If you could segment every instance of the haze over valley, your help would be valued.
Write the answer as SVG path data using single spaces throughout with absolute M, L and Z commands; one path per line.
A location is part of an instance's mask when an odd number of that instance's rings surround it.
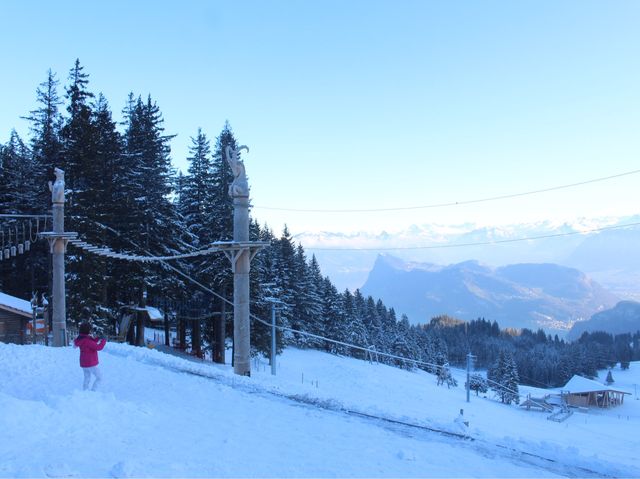
M 407 314 L 411 323 L 427 323 L 433 315 L 445 314 L 468 320 L 484 316 L 490 320 L 497 320 L 502 327 L 539 327 L 564 335 L 575 323 L 589 319 L 592 314 L 609 309 L 619 301 L 640 299 L 640 231 L 637 226 L 621 227 L 638 223 L 640 216 L 615 218 L 584 219 L 569 223 L 555 224 L 550 222 L 522 224 L 491 228 L 464 224 L 456 226 L 425 225 L 394 232 L 342 234 L 338 233 L 303 233 L 294 237 L 307 248 L 309 254 L 315 254 L 323 271 L 339 288 L 357 289 L 382 299 L 400 314 Z M 517 272 L 519 278 L 504 277 Z

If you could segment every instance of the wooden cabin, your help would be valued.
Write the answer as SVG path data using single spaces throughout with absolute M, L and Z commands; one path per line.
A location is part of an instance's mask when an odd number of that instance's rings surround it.
M 142 307 L 134 305 L 120 307 L 120 319 L 117 324 L 117 335 L 111 339 L 120 342 L 128 342 L 132 345 L 142 346 L 145 344 L 144 337 L 144 329 L 146 325 L 156 326 L 164 324 L 164 314 L 157 308 L 150 306 Z
M 22 344 L 26 343 L 26 331 L 28 323 L 32 318 L 33 310 L 29 301 L 14 297 L 0 292 L 0 342 Z
M 569 406 L 580 407 L 595 407 L 606 408 L 623 404 L 625 394 L 632 394 L 613 387 L 604 385 L 598 382 L 575 374 L 562 389 L 562 393 L 565 400 Z

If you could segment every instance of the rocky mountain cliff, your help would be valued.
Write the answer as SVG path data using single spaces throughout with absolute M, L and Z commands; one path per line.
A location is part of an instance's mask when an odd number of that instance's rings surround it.
M 634 333 L 640 330 L 640 303 L 632 301 L 620 301 L 614 308 L 599 312 L 595 314 L 588 320 L 576 323 L 568 333 L 567 339 L 574 340 L 579 338 L 583 332 L 604 331 L 613 334 Z
M 398 314 L 407 314 L 411 323 L 425 323 L 435 316 L 444 314 L 467 320 L 483 317 L 489 320 L 496 320 L 503 328 L 508 327 L 537 329 L 541 327 L 552 333 L 566 333 L 576 321 L 591 317 L 594 313 L 610 308 L 616 304 L 618 298 L 578 270 L 554 264 L 517 264 L 494 268 L 472 261 L 445 266 L 423 263 L 410 263 L 388 255 L 379 255 L 361 291 L 365 294 L 381 298 L 387 306 L 394 307 Z

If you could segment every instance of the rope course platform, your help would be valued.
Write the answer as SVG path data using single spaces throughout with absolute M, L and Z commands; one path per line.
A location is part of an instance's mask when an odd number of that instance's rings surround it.
M 66 233 L 43 232 L 38 235 L 51 241 L 58 238 L 62 238 L 75 247 L 84 250 L 85 252 L 109 258 L 141 262 L 152 262 L 183 259 L 206 255 L 216 252 L 223 252 L 231 261 L 233 266 L 242 252 L 249 251 L 251 260 L 259 250 L 270 245 L 270 242 L 258 241 L 239 242 L 231 241 L 214 242 L 202 249 L 188 253 L 182 253 L 173 255 L 151 256 L 119 253 L 108 247 L 102 246 L 96 246 L 89 243 L 78 238 L 76 233 L 64 232 Z

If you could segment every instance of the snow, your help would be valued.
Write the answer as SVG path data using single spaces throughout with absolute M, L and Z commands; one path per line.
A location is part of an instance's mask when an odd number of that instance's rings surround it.
M 618 408 L 577 413 L 561 424 L 546 420 L 547 414 L 500 404 L 491 397 L 472 397 L 468 404 L 463 388 L 438 387 L 434 376 L 309 350 L 287 349 L 277 360 L 277 376 L 270 375 L 270 366 L 263 361 L 252 361 L 252 378 L 234 376 L 230 365 L 217 365 L 165 354 L 157 350 L 109 343 L 99 355 L 105 382 L 99 392 L 81 391 L 82 377 L 76 349 L 0 344 L 0 477 L 524 477 L 593 476 L 640 477 L 637 431 L 640 424 L 640 402 L 632 395 Z M 616 385 L 632 391 L 640 381 L 640 363 L 632 363 L 629 371 L 615 370 Z M 423 429 L 436 429 L 469 436 L 470 440 Z M 542 395 L 540 390 L 523 387 L 521 392 Z M 463 409 L 468 426 L 461 424 L 458 410 Z M 394 420 L 372 419 L 361 414 Z
M 150 321 L 161 321 L 165 318 L 164 317 L 163 313 L 158 309 L 154 307 L 148 306 L 144 307 L 147 311 L 149 316 Z
M 31 317 L 33 312 L 30 302 L 7 294 L 0 292 L 0 307 L 19 314 L 24 315 Z
M 592 380 L 575 374 L 566 384 L 562 389 L 575 394 L 599 391 L 605 391 L 605 390 L 617 392 L 622 392 L 630 394 L 630 392 L 616 387 L 610 387 L 597 381 Z

